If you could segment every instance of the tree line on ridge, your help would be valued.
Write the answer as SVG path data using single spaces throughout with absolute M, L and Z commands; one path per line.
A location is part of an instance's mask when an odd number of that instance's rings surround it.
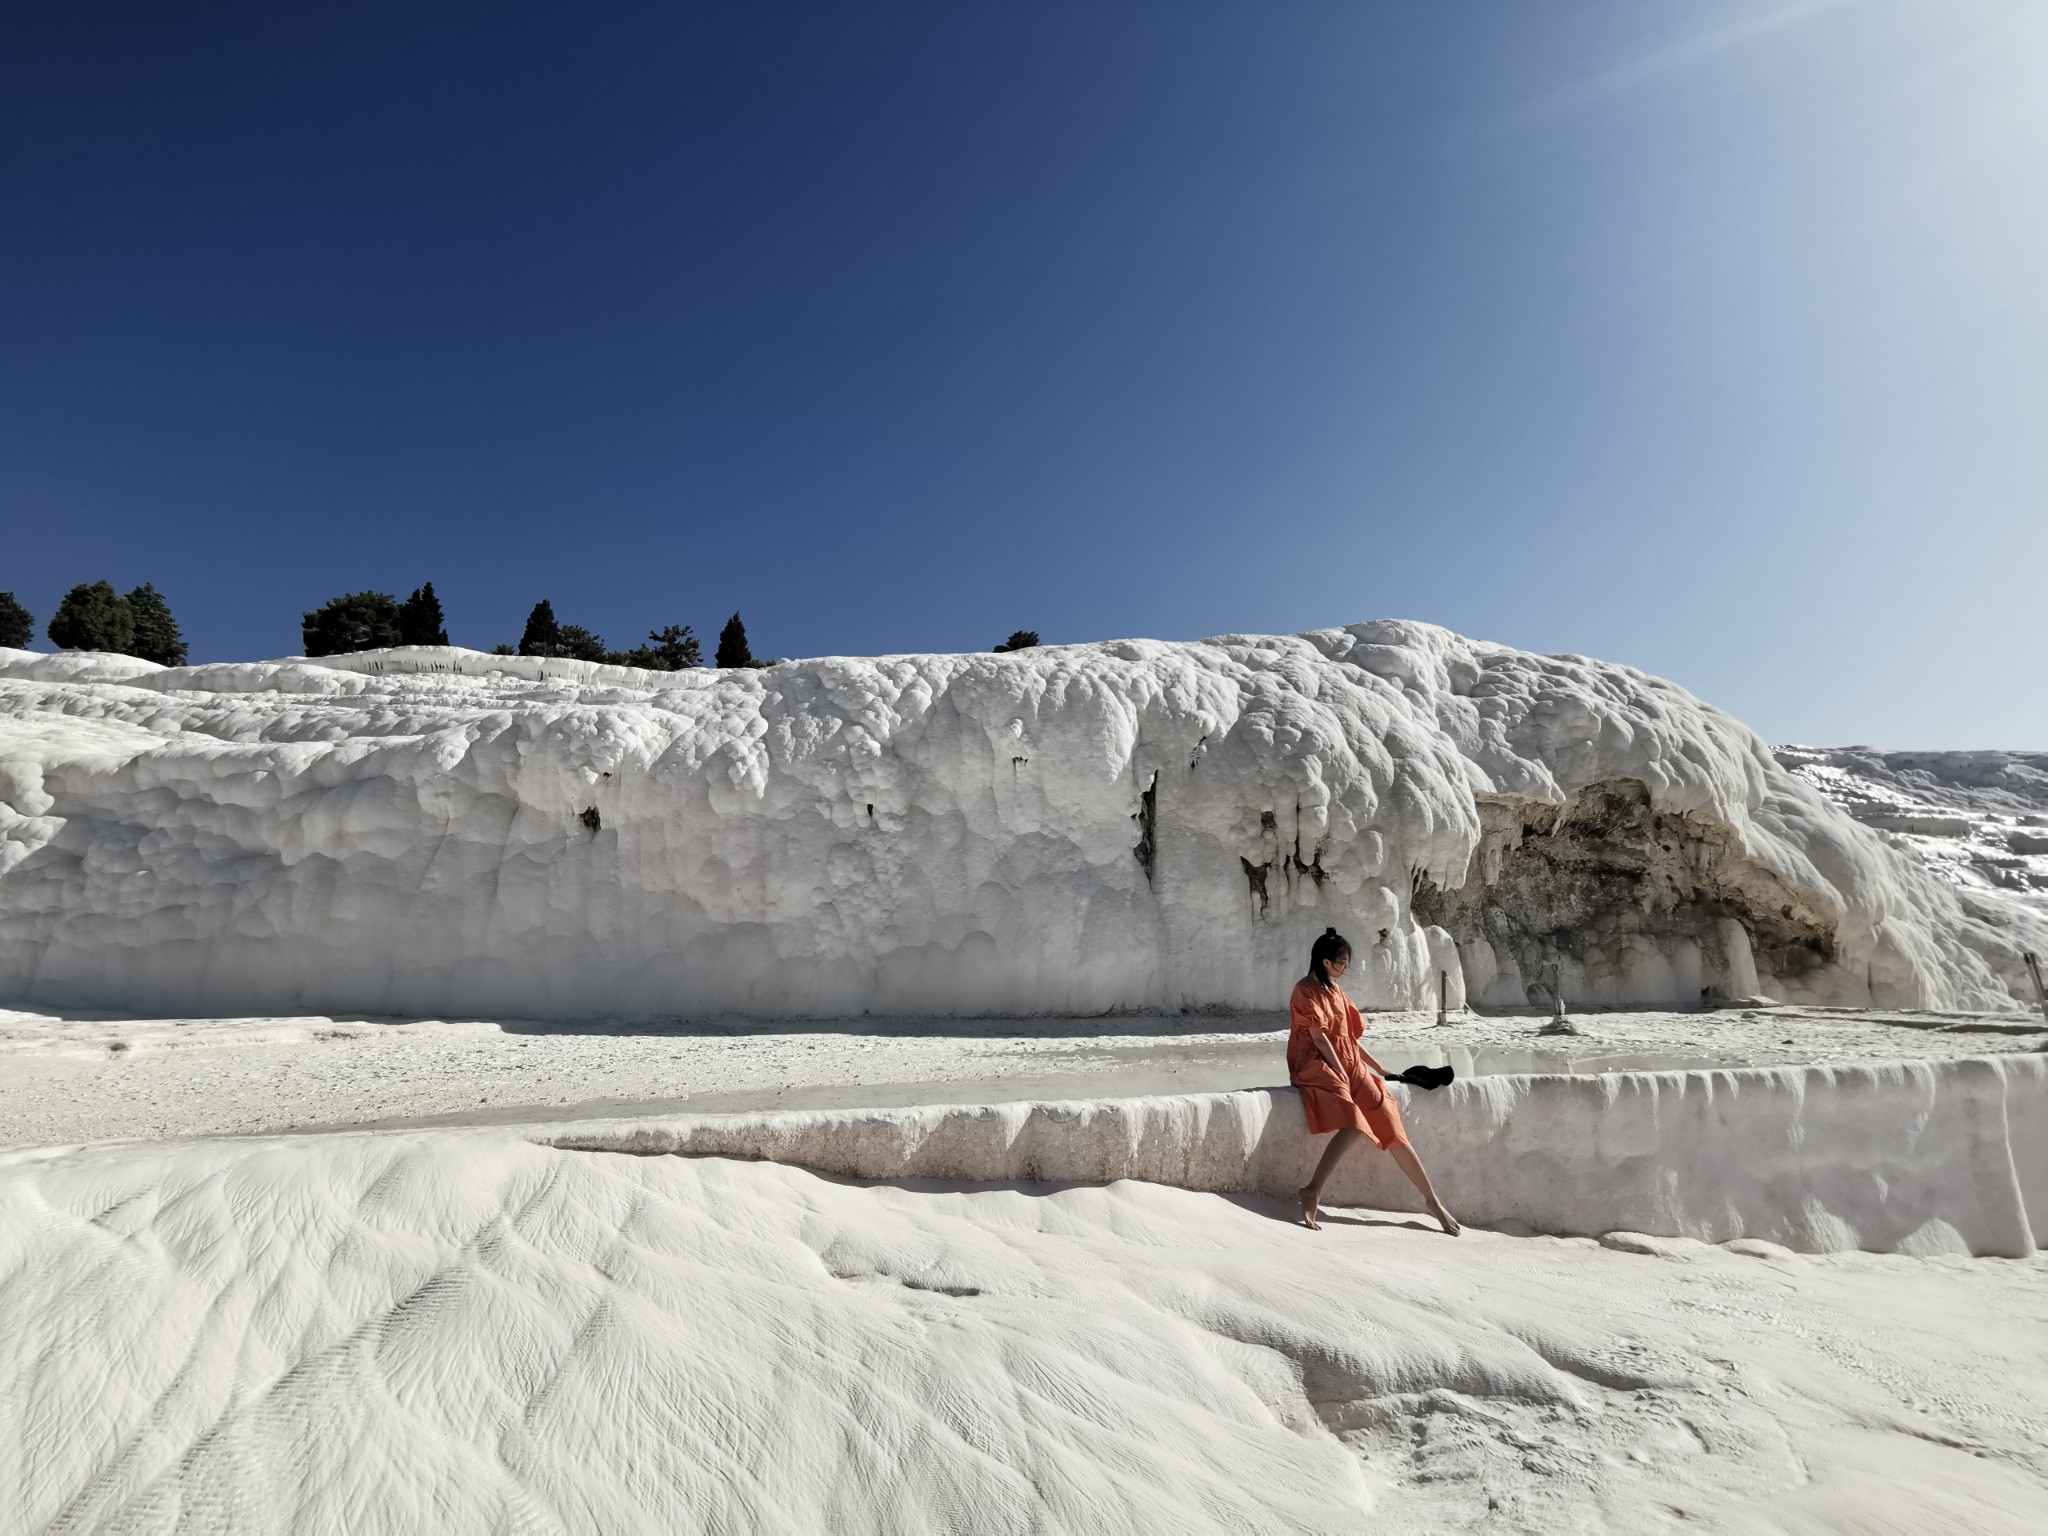
M 60 603 L 47 628 L 47 637 L 61 649 L 122 653 L 167 666 L 184 665 L 188 648 L 165 599 L 148 583 L 122 596 L 109 582 L 101 581 L 74 586 Z M 0 646 L 23 649 L 33 636 L 33 615 L 9 592 L 0 592 Z
M 106 581 L 75 585 L 61 601 L 46 630 L 47 638 L 61 649 L 128 654 L 167 666 L 185 665 L 188 649 L 166 600 L 148 583 L 122 596 Z M 376 590 L 345 594 L 302 616 L 301 637 L 304 656 L 318 657 L 400 646 L 449 646 L 442 604 L 429 581 L 402 600 Z M 498 644 L 490 654 L 569 658 L 662 671 L 685 670 L 703 665 L 700 642 L 689 625 L 669 625 L 649 632 L 646 642 L 626 650 L 610 650 L 596 632 L 557 620 L 550 600 L 542 599 L 532 608 L 517 646 Z M 721 630 L 712 665 L 719 668 L 761 668 L 775 663 L 753 657 L 741 615 L 736 611 Z M 25 648 L 33 636 L 34 616 L 9 592 L 0 592 L 0 647 Z M 1016 631 L 992 650 L 1002 654 L 1038 646 L 1037 631 Z

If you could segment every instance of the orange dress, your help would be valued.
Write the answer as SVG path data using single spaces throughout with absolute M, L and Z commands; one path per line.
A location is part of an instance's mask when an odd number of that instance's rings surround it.
M 1298 1088 L 1308 1127 L 1313 1135 L 1351 1127 L 1370 1135 L 1382 1150 L 1408 1142 L 1399 1109 L 1379 1076 L 1366 1065 L 1359 1042 L 1365 1026 L 1361 1014 L 1341 990 L 1305 980 L 1296 985 L 1290 1002 L 1290 1032 L 1287 1054 L 1291 1082 Z M 1345 1069 L 1341 1073 L 1331 1067 L 1311 1039 L 1312 1030 L 1322 1030 Z

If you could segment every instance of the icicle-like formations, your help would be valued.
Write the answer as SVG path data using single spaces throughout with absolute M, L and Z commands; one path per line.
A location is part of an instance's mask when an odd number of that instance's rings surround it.
M 303 1009 L 528 1016 L 1049 1012 L 1279 1006 L 1314 935 L 1334 924 L 1358 949 L 1347 988 L 1369 1006 L 1433 1004 L 1444 972 L 1452 1006 L 1548 1001 L 1674 1004 L 1756 992 L 1816 1003 L 2007 1009 L 2025 987 L 2018 951 L 2044 945 L 2038 916 L 1959 905 L 1952 891 L 1780 767 L 1754 733 L 1671 684 L 1582 657 L 1539 657 L 1402 621 L 1291 636 L 1055 647 L 1009 654 L 818 659 L 755 670 L 671 674 L 425 648 L 307 661 L 162 669 L 123 657 L 0 655 L 0 996 L 19 1002 L 232 1012 Z

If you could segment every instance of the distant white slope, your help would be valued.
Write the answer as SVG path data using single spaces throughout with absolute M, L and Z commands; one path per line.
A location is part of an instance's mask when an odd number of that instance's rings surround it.
M 1786 745 L 1775 750 L 1778 762 L 1837 802 L 1857 820 L 1886 834 L 1894 845 L 1912 850 L 1943 878 L 1965 892 L 2008 897 L 2048 912 L 2048 753 L 1988 752 L 1881 752 L 1860 746 L 1835 750 Z
M 298 1009 L 551 1016 L 675 1013 L 1043 1012 L 1277 1006 L 1326 924 L 1359 947 L 1348 988 L 1373 1006 L 1434 1003 L 1441 974 L 1453 1005 L 1581 1002 L 1695 1003 L 1705 994 L 1941 1008 L 2016 1006 L 2021 944 L 2040 944 L 2048 926 L 2013 907 L 1976 908 L 1778 764 L 1755 734 L 1669 683 L 1581 657 L 1538 657 L 1414 623 L 1382 622 L 1294 637 L 1064 646 L 1012 654 L 829 658 L 754 670 L 674 674 L 436 649 L 163 670 L 124 658 L 0 656 L 0 990 L 11 1001 L 225 1012 Z

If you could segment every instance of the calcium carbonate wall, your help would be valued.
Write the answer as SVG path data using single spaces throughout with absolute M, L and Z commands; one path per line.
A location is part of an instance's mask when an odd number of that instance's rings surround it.
M 1595 1235 L 1617 1230 L 1716 1241 L 1758 1237 L 1794 1249 L 2027 1256 L 2048 1231 L 2048 1055 L 2021 1055 L 1895 1064 L 1471 1078 L 1430 1094 L 1398 1087 L 1411 1137 L 1444 1200 L 1466 1222 L 1532 1232 Z M 1287 1197 L 1305 1182 L 1325 1142 L 1309 1139 L 1295 1093 L 1285 1090 L 1115 1100 L 705 1116 L 540 1127 L 530 1137 L 561 1149 L 760 1158 L 861 1178 L 1081 1182 L 1139 1179 L 1201 1190 Z M 1342 1164 L 1326 1192 L 1326 1203 L 1417 1211 L 1421 1204 L 1390 1159 L 1365 1147 Z
M 669 673 L 435 649 L 165 670 L 130 658 L 0 652 L 0 1000 L 189 1014 L 335 1010 L 528 1017 L 1057 1013 L 1279 1006 L 1326 925 L 1358 946 L 1347 988 L 1372 1007 L 1465 1002 L 1536 1004 L 1561 980 L 1573 1002 L 1696 1004 L 1703 989 L 1825 1003 L 2014 1008 L 2021 947 L 2048 947 L 2048 926 L 2025 914 L 1985 916 L 1783 769 L 1753 733 L 1669 683 L 1581 657 L 1541 657 L 1391 621 L 1296 636 L 1053 647 L 1013 654 L 827 658 L 757 670 Z

